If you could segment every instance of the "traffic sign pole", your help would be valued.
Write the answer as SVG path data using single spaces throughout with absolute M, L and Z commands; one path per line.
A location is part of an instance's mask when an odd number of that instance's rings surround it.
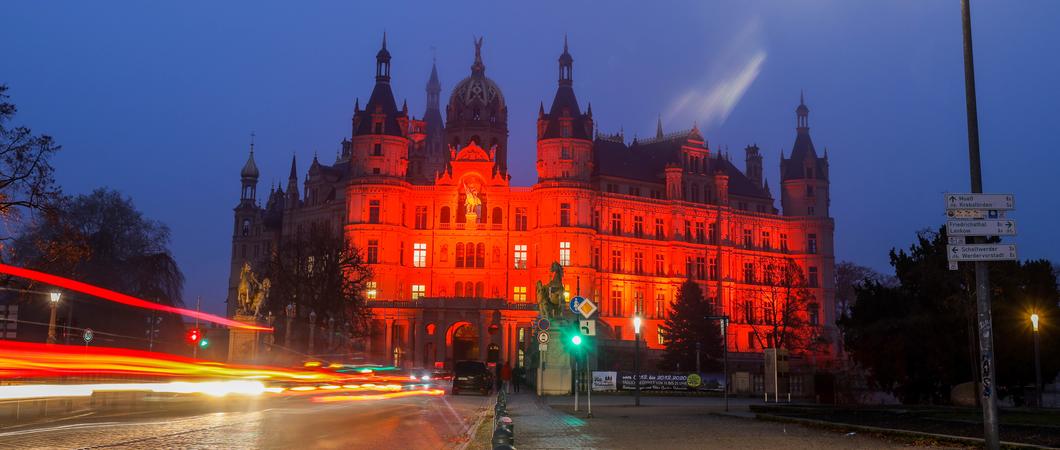
M 978 314 L 978 329 L 980 349 L 980 391 L 984 425 L 984 444 L 987 449 L 999 449 L 1000 445 L 995 386 L 993 384 L 994 372 L 993 340 L 991 311 L 990 282 L 987 261 L 975 261 L 976 287 L 976 299 Z M 969 0 L 961 0 L 962 26 L 964 59 L 969 156 L 970 180 L 973 193 L 983 193 L 983 186 L 980 157 L 978 124 L 974 74 L 970 11 Z M 975 237 L 975 243 L 981 244 L 985 242 L 984 237 Z

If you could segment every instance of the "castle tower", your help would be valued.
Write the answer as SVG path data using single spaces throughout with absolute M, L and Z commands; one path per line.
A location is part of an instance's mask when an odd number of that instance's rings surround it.
M 238 278 L 242 265 L 246 262 L 254 263 L 252 250 L 260 237 L 261 231 L 261 209 L 257 206 L 256 187 L 259 176 L 259 171 L 254 160 L 253 134 L 248 159 L 240 173 L 242 189 L 239 203 L 234 209 L 234 223 L 232 239 L 233 247 L 230 272 L 229 292 L 226 311 L 229 316 L 234 316 L 237 305 L 234 286 L 238 284 Z
M 441 86 L 437 71 L 436 64 L 432 64 L 432 70 L 426 86 L 427 99 L 425 112 L 422 117 L 426 125 L 426 142 L 424 148 L 424 174 L 433 180 L 438 172 L 444 171 L 448 162 L 449 152 L 445 147 L 444 124 L 440 109 L 440 100 Z
M 293 155 L 286 193 L 287 197 L 285 203 L 286 208 L 296 208 L 298 205 L 300 200 L 299 195 L 298 181 L 296 160 L 296 156 Z
M 364 109 L 355 108 L 351 144 L 351 165 L 353 177 L 396 178 L 404 178 L 407 170 L 409 141 L 408 136 L 409 121 L 406 107 L 398 110 L 390 84 L 390 66 L 391 56 L 386 46 L 386 35 L 384 34 L 381 48 L 376 56 L 376 82 L 370 97 Z
M 829 218 L 829 206 L 830 202 L 827 153 L 824 157 L 818 157 L 810 137 L 808 121 L 809 108 L 805 105 L 803 97 L 800 93 L 800 103 L 796 110 L 797 120 L 797 135 L 791 154 L 787 159 L 781 154 L 781 202 L 784 216 L 805 216 L 819 218 Z
M 488 152 L 496 146 L 496 171 L 507 175 L 507 145 L 508 135 L 507 120 L 508 116 L 504 96 L 498 85 L 485 75 L 485 66 L 481 56 L 482 37 L 474 41 L 475 53 L 470 76 L 462 80 L 454 87 L 446 109 L 445 144 L 460 149 L 473 141 Z
M 559 57 L 559 74 L 558 87 L 548 115 L 544 113 L 543 104 L 539 112 L 537 152 L 538 158 L 537 170 L 539 182 L 561 180 L 588 182 L 593 169 L 592 144 L 593 120 L 590 106 L 585 114 L 581 113 L 573 88 L 572 68 L 573 59 L 568 50 L 568 46 L 565 37 L 563 53 Z

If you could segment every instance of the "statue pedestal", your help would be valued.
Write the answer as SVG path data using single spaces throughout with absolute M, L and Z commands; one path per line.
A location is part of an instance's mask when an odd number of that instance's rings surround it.
M 257 362 L 258 350 L 258 331 L 234 328 L 230 328 L 229 336 L 228 362 L 233 363 L 253 364 Z M 256 317 L 238 314 L 232 319 L 240 322 L 249 323 L 256 323 Z
M 570 395 L 572 386 L 572 368 L 570 356 L 566 350 L 560 330 L 564 329 L 569 326 L 564 320 L 553 320 L 551 338 L 547 344 L 547 350 L 539 353 L 539 365 L 537 375 L 537 395 Z

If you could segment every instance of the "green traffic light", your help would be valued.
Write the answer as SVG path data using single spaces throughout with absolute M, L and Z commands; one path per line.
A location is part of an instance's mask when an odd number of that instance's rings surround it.
M 199 347 L 204 348 L 208 347 L 209 343 L 208 339 L 204 338 L 202 338 L 199 343 Z
M 579 345 L 582 343 L 582 339 L 580 335 L 574 335 L 571 340 L 574 345 Z

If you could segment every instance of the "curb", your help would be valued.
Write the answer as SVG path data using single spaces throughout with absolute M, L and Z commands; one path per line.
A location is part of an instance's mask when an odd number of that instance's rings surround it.
M 454 450 L 464 450 L 472 444 L 478 435 L 478 430 L 486 419 L 488 415 L 492 414 L 491 408 L 485 407 L 483 411 L 479 413 L 477 418 L 469 426 L 469 428 L 465 431 L 464 436 L 466 438 L 463 443 L 455 447 Z M 487 404 L 491 403 L 495 403 L 496 394 L 493 394 L 490 398 L 491 401 L 487 401 Z
M 981 447 L 984 445 L 984 439 L 978 438 L 913 431 L 851 424 L 768 414 L 756 413 L 755 418 L 759 420 L 800 424 L 820 428 L 837 429 L 877 433 L 885 435 L 918 438 L 929 438 L 937 440 Z M 1019 443 L 1002 441 L 1001 446 L 1005 448 L 1022 449 L 1052 449 L 1055 447 L 1049 447 L 1032 444 Z

